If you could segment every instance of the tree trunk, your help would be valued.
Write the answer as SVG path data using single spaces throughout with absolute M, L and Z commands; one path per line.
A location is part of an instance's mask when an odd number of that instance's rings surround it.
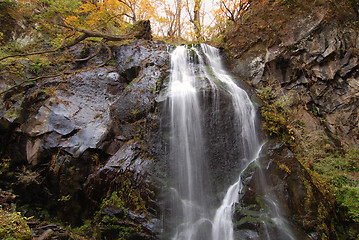
M 201 29 L 200 16 L 201 0 L 195 0 L 194 11 L 193 10 L 194 14 L 193 21 L 195 33 L 195 34 L 198 41 L 201 37 Z
M 182 0 L 176 0 L 176 9 L 177 25 L 177 40 L 180 41 L 181 37 L 181 14 Z

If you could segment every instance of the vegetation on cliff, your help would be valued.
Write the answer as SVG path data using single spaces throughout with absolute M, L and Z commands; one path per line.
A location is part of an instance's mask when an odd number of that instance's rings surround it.
M 356 136 L 358 117 L 356 112 L 358 96 L 350 93 L 357 88 L 350 81 L 357 82 L 359 76 L 357 62 L 352 66 L 343 60 L 337 69 L 332 68 L 332 73 L 326 70 L 327 66 L 349 55 L 355 63 L 359 56 L 358 46 L 359 22 L 359 6 L 357 1 L 330 1 L 324 0 L 318 1 L 274 0 L 272 1 L 254 1 L 243 19 L 228 22 L 226 28 L 214 43 L 223 48 L 230 57 L 233 70 L 247 79 L 250 84 L 255 87 L 263 102 L 261 109 L 264 130 L 287 144 L 295 154 L 310 175 L 312 181 L 324 197 L 321 203 L 322 207 L 315 220 L 317 228 L 323 233 L 322 238 L 356 239 L 358 235 L 357 227 L 359 220 L 359 181 L 358 177 L 359 167 L 359 150 Z M 338 100 L 333 89 L 338 88 L 341 83 L 345 86 L 345 94 L 350 101 Z M 311 188 L 307 185 L 308 201 L 315 201 Z M 332 51 L 327 47 L 334 37 L 338 44 Z M 352 122 L 340 121 L 338 115 L 345 116 L 351 116 Z M 337 72 L 350 65 L 350 73 L 346 74 Z M 246 67 L 242 67 L 241 62 L 250 66 L 252 72 L 247 73 Z M 323 75 L 316 74 L 317 68 Z M 290 173 L 290 166 L 286 166 L 285 168 Z M 335 100 L 339 104 L 332 107 Z M 345 133 L 339 129 L 349 129 Z M 311 215 L 308 207 L 307 214 Z
M 321 0 L 317 1 L 303 0 L 273 0 L 267 1 L 265 0 L 251 1 L 251 6 L 244 16 L 236 21 L 228 21 L 226 27 L 217 37 L 220 41 L 213 37 L 214 44 L 225 49 L 228 54 L 233 58 L 238 58 L 244 55 L 257 51 L 257 54 L 267 48 L 280 43 L 284 36 L 288 35 L 292 31 L 292 27 L 301 27 L 303 19 L 307 19 L 309 15 L 315 13 L 326 16 L 324 22 L 332 24 L 337 24 L 343 27 L 348 26 L 359 29 L 359 4 L 353 0 Z M 293 26 L 293 22 L 297 22 L 298 26 Z

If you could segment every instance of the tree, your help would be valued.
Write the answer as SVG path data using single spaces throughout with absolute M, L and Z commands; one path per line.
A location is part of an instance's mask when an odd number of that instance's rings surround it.
M 201 31 L 200 14 L 201 4 L 201 0 L 195 0 L 194 8 L 193 12 L 194 12 L 193 22 L 195 29 L 195 31 L 197 39 L 200 39 L 201 35 Z
M 154 0 L 153 7 L 155 5 L 156 13 L 151 16 L 155 23 L 153 23 L 156 27 L 157 33 L 164 37 L 167 37 L 174 41 L 179 41 L 182 39 L 183 27 L 183 23 L 186 21 L 182 21 L 182 7 L 184 6 L 182 0 L 176 0 L 172 2 L 165 0 Z
M 193 15 L 191 14 L 189 1 L 187 0 L 187 10 L 190 20 L 191 23 L 193 24 L 195 36 L 198 42 L 202 37 L 201 29 L 200 12 L 201 8 L 202 0 L 194 0 L 193 13 Z
M 129 9 L 121 2 L 117 0 L 106 0 L 97 2 L 93 1 L 85 1 L 71 16 L 64 18 L 64 23 L 67 25 L 84 29 L 91 30 L 103 31 L 108 33 L 112 33 L 120 31 L 124 29 L 129 24 L 125 21 L 125 17 L 130 17 L 129 13 Z
M 89 1 L 77 2 L 80 8 L 69 11 L 63 8 L 70 0 L 61 1 L 51 0 L 44 0 L 40 2 L 29 0 L 23 0 L 18 3 L 22 4 L 19 8 L 20 13 L 31 11 L 31 9 L 38 9 L 33 17 L 42 26 L 38 28 L 52 33 L 56 38 L 61 39 L 61 43 L 53 38 L 49 39 L 56 43 L 53 49 L 49 50 L 39 51 L 24 53 L 18 53 L 1 57 L 0 61 L 4 60 L 11 57 L 22 57 L 50 53 L 69 48 L 89 38 L 97 38 L 100 40 L 96 52 L 87 57 L 80 59 L 76 59 L 76 61 L 83 61 L 88 60 L 97 55 L 104 46 L 107 50 L 110 58 L 112 50 L 108 47 L 107 42 L 112 41 L 120 41 L 133 38 L 139 38 L 152 39 L 150 21 L 140 21 L 136 22 L 129 32 L 127 28 L 128 24 L 124 20 L 129 10 L 118 0 Z
M 176 32 L 176 8 L 166 0 L 156 0 L 153 5 L 157 11 L 155 12 L 157 13 L 152 16 L 153 18 L 153 23 L 155 26 L 157 30 L 158 35 L 166 37 L 169 37 L 170 39 L 174 39 Z
M 175 1 L 176 13 L 176 23 L 177 41 L 180 41 L 181 37 L 181 14 L 182 4 L 182 0 L 177 0 Z
M 246 15 L 245 14 L 249 9 L 250 4 L 250 0 L 221 0 L 221 11 L 227 16 L 229 20 L 234 22 L 235 24 L 242 16 Z
M 137 9 L 137 1 L 135 0 L 117 0 L 117 1 L 125 6 L 131 12 L 129 13 L 124 14 L 129 17 L 132 21 L 132 23 L 135 23 L 137 20 L 137 13 L 136 15 Z

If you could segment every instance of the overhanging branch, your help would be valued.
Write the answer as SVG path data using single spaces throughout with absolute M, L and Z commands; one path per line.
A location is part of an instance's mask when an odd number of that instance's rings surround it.
M 139 21 L 132 32 L 128 34 L 118 35 L 113 35 L 95 31 L 87 30 L 64 24 L 65 23 L 58 23 L 59 26 L 72 30 L 72 33 L 65 37 L 60 45 L 56 48 L 52 50 L 34 52 L 22 54 L 11 55 L 1 58 L 0 57 L 0 61 L 13 57 L 24 57 L 33 55 L 37 55 L 51 53 L 55 52 L 59 50 L 69 48 L 77 44 L 86 39 L 91 37 L 95 37 L 102 38 L 101 42 L 116 41 L 120 41 L 129 39 L 134 38 L 139 38 L 150 39 L 152 38 L 151 33 L 150 21 Z M 66 40 L 74 36 L 76 32 L 81 33 L 78 37 L 73 39 L 66 44 L 65 45 Z

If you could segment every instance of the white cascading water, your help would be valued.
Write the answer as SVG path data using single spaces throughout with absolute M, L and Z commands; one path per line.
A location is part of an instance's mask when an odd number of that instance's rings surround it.
M 201 124 L 201 111 L 195 86 L 195 82 L 196 76 L 190 55 L 188 55 L 186 47 L 182 46 L 175 49 L 171 56 L 172 69 L 170 86 L 169 88 L 171 123 L 171 153 L 176 164 L 176 176 L 177 182 L 175 191 L 180 199 L 180 207 L 176 216 L 181 218 L 179 227 L 173 239 L 197 239 L 196 234 L 198 235 L 196 226 L 201 224 L 206 218 L 203 211 L 205 207 L 203 205 L 205 193 L 203 191 L 204 182 L 205 178 L 203 168 L 205 164 L 203 160 L 203 142 Z
M 231 95 L 233 107 L 235 111 L 236 122 L 240 124 L 240 130 L 238 133 L 238 137 L 242 139 L 243 144 L 242 148 L 244 152 L 244 159 L 242 159 L 242 169 L 240 173 L 239 178 L 234 184 L 229 187 L 220 207 L 217 210 L 212 223 L 212 240 L 233 240 L 233 225 L 232 221 L 233 205 L 239 201 L 239 193 L 243 191 L 243 186 L 241 177 L 243 173 L 251 163 L 257 159 L 261 148 L 256 131 L 255 122 L 256 116 L 254 107 L 246 92 L 235 84 L 230 76 L 224 68 L 218 51 L 216 48 L 202 44 L 201 46 L 203 53 L 208 60 L 214 76 L 217 81 L 220 81 Z
M 177 180 L 173 190 L 176 199 L 174 212 L 177 228 L 171 239 L 176 240 L 234 240 L 234 234 L 232 218 L 234 210 L 234 205 L 239 202 L 239 195 L 243 190 L 242 175 L 251 163 L 258 159 L 261 146 L 256 129 L 256 116 L 255 109 L 249 97 L 245 91 L 236 85 L 232 78 L 224 68 L 218 50 L 202 43 L 199 48 L 183 46 L 178 46 L 171 54 L 171 76 L 169 88 L 169 108 L 171 115 L 171 155 L 175 164 L 175 175 Z M 212 93 L 216 97 L 219 86 L 230 94 L 235 112 L 235 124 L 233 128 L 242 144 L 243 156 L 239 171 L 239 176 L 233 185 L 229 187 L 219 207 L 215 210 L 211 209 L 210 205 L 205 197 L 208 193 L 207 163 L 205 161 L 204 151 L 205 143 L 203 135 L 206 129 L 202 129 L 202 116 L 197 83 L 198 77 L 205 80 Z M 294 239 L 289 230 L 288 239 Z M 265 238 L 270 239 L 270 235 Z

